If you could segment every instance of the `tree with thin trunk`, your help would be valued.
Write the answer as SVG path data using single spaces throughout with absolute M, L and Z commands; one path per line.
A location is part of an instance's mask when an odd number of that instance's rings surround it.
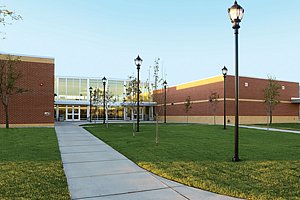
M 22 76 L 21 72 L 19 72 L 16 68 L 16 66 L 19 61 L 19 59 L 9 55 L 7 58 L 8 59 L 0 60 L 0 96 L 2 104 L 4 108 L 5 114 L 6 128 L 9 128 L 9 108 L 10 98 L 15 95 L 23 93 L 29 90 L 22 88 L 17 85 L 18 80 L 20 80 Z
M 279 83 L 277 82 L 275 77 L 269 76 L 268 77 L 268 83 L 265 89 L 264 90 L 264 102 L 266 106 L 267 115 L 269 116 L 268 125 L 272 125 L 273 111 L 274 110 L 276 105 L 280 103 L 279 99 L 278 99 L 280 95 L 279 90 L 281 87 Z
M 110 108 L 115 104 L 117 100 L 115 96 L 114 98 L 114 95 L 110 92 L 110 88 L 108 86 L 106 92 L 105 96 L 105 100 L 106 102 L 105 106 L 106 110 L 105 108 L 106 112 L 105 114 L 106 118 L 106 127 L 107 129 L 109 124 L 108 119 L 108 114 L 109 108 Z
M 212 110 L 214 118 L 214 125 L 216 125 L 216 113 L 217 107 L 219 100 L 218 102 L 219 94 L 216 92 L 211 92 L 210 97 L 209 95 L 209 100 Z
M 137 95 L 138 91 L 137 84 L 137 79 L 133 76 L 129 76 L 129 82 L 128 80 L 125 86 L 126 93 L 125 94 L 124 103 L 127 102 L 129 102 L 128 107 L 131 108 L 132 116 L 134 116 L 136 108 L 137 100 Z M 133 125 L 133 136 L 135 136 L 136 129 L 136 125 L 134 119 L 132 119 Z
M 156 93 L 156 94 L 159 93 L 158 88 L 159 85 L 162 85 L 163 79 L 159 76 L 160 66 L 160 62 L 159 64 L 160 58 L 156 58 L 158 59 L 155 59 L 153 69 L 153 75 L 154 81 L 153 88 Z M 159 118 L 158 114 L 161 113 L 162 106 L 155 106 L 155 112 L 156 128 L 156 134 L 155 138 L 156 144 L 157 146 L 159 142 L 159 135 L 158 122 Z M 159 98 L 163 95 L 156 95 L 156 102 L 163 102 Z M 162 92 L 160 93 L 162 94 Z
M 13 22 L 11 21 L 22 20 L 22 17 L 14 12 L 9 10 L 4 6 L 0 6 L 0 24 L 4 25 L 2 26 L 11 25 L 12 23 Z M 5 33 L 4 32 L 0 32 L 1 34 L 5 35 Z M 5 39 L 5 37 L 2 37 L 2 39 Z
M 191 97 L 189 95 L 186 99 L 184 104 L 185 108 L 186 115 L 187 119 L 187 123 L 189 123 L 189 120 L 188 122 L 189 118 L 189 113 L 190 109 L 192 109 Z
M 102 105 L 103 107 L 104 97 L 103 90 L 99 88 L 95 88 L 93 92 L 92 100 L 96 106 L 96 110 L 98 110 L 98 107 Z M 109 91 L 109 86 L 106 91 L 105 98 L 106 103 L 105 107 L 106 113 L 104 113 L 106 120 L 106 126 L 108 129 L 108 120 L 107 113 L 109 108 L 116 102 L 116 98 L 114 98 L 112 94 Z

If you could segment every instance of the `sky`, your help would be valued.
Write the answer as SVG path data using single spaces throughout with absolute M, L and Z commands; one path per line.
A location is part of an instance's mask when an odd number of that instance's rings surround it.
M 30 55 L 55 58 L 55 74 L 62 76 L 73 76 L 102 77 L 126 79 L 128 76 L 137 74 L 133 59 L 139 54 L 143 61 L 140 72 L 141 80 L 147 80 L 155 59 L 160 58 L 161 74 L 167 81 L 169 85 L 174 85 L 214 76 L 221 74 L 221 70 L 225 64 L 230 75 L 234 75 L 234 33 L 226 10 L 233 5 L 233 0 L 85 0 L 1 0 L 1 4 L 21 15 L 23 20 L 14 22 L 10 25 L 1 27 L 1 32 L 5 32 L 6 39 L 0 40 L 0 53 Z M 285 1 L 279 0 L 239 0 L 238 2 L 245 10 L 245 15 L 240 25 L 239 36 L 239 72 L 241 76 L 264 78 L 272 76 L 279 80 L 300 82 L 300 0 L 294 0 Z

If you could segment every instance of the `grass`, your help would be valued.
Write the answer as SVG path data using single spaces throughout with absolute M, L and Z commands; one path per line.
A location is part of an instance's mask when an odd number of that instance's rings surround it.
M 0 129 L 0 145 L 1 149 L 0 156 L 0 199 L 70 199 L 69 193 L 65 176 L 63 170 L 55 132 L 53 128 L 20 128 L 16 129 Z
M 270 125 L 272 126 L 268 126 L 271 128 L 275 128 L 287 130 L 293 130 L 300 131 L 300 123 L 278 123 L 274 124 Z M 256 124 L 252 126 L 267 127 L 267 125 L 265 124 Z
M 287 133 L 273 132 L 245 129 L 240 129 L 240 157 L 243 161 L 235 163 L 231 162 L 233 155 L 233 135 L 234 131 L 232 126 L 223 131 L 222 126 L 200 125 L 191 124 L 187 125 L 181 124 L 175 124 L 159 125 L 159 145 L 155 145 L 155 126 L 150 124 L 143 124 L 140 128 L 141 132 L 132 137 L 132 125 L 128 124 L 111 124 L 110 128 L 106 129 L 101 125 L 85 128 L 136 163 L 140 166 L 154 173 L 172 180 L 183 183 L 187 185 L 222 194 L 243 198 L 252 199 L 300 199 L 300 135 Z

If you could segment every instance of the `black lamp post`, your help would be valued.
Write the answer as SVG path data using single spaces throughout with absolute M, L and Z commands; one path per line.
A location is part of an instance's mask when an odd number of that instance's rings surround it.
M 237 1 L 235 1 L 233 6 L 232 7 L 228 9 L 228 11 L 232 25 L 233 30 L 234 28 L 235 40 L 235 144 L 233 161 L 240 161 L 240 159 L 238 153 L 238 147 L 239 129 L 239 84 L 238 65 L 238 29 L 240 28 L 239 23 L 240 23 L 242 19 L 244 14 L 244 10 L 241 6 L 237 4 Z
M 163 83 L 164 89 L 164 123 L 166 123 L 166 115 L 167 111 L 166 104 L 166 94 L 167 96 L 166 91 L 167 83 L 166 79 Z
M 140 95 L 139 84 L 139 74 L 140 66 L 142 65 L 142 61 L 143 61 L 139 56 L 138 54 L 138 56 L 135 60 L 134 58 L 135 64 L 137 67 L 137 130 L 135 131 L 139 132 L 139 120 L 140 122 L 139 116 L 140 118 L 139 111 L 139 95 L 140 97 L 139 93 Z
M 226 129 L 226 78 L 228 70 L 225 66 L 222 68 L 222 72 L 224 79 L 224 129 Z
M 105 124 L 106 116 L 106 107 L 105 103 L 106 99 L 105 88 L 107 80 L 104 76 L 102 79 L 103 85 L 103 103 L 104 111 L 103 120 L 103 124 Z
M 92 122 L 92 114 L 91 110 L 92 104 L 92 92 L 93 88 L 91 87 L 89 87 L 90 97 L 90 103 L 89 114 L 90 122 Z

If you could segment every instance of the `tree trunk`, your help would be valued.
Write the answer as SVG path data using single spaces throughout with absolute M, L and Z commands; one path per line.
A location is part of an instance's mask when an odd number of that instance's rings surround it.
M 188 111 L 187 113 L 187 124 L 188 122 Z
M 270 110 L 270 125 L 272 125 L 272 110 Z
M 132 107 L 132 116 L 131 114 L 133 125 L 133 137 L 135 137 L 135 131 L 136 127 L 135 129 L 134 116 L 134 107 Z
M 158 118 L 156 121 L 156 145 L 158 145 Z
M 5 112 L 6 122 L 6 128 L 9 128 L 9 116 L 8 109 L 8 105 L 4 105 Z
M 216 114 L 214 112 L 214 125 L 216 125 Z
M 108 106 L 106 107 L 105 118 L 106 124 L 106 128 L 108 128 Z

